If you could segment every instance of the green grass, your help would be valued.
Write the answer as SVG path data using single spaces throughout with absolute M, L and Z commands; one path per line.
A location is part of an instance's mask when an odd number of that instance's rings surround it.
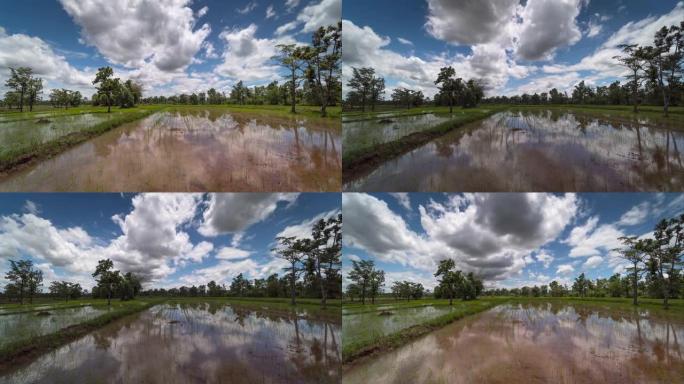
M 577 297 L 506 297 L 505 299 L 515 303 L 554 302 L 573 304 L 599 304 L 608 306 L 612 308 L 624 310 L 634 310 L 635 306 L 632 303 L 632 298 L 588 297 L 583 298 Z M 663 314 L 668 313 L 676 315 L 684 315 L 684 299 L 669 299 L 670 309 L 663 309 L 663 303 L 662 299 L 656 299 L 639 297 L 637 309 L 646 309 Z
M 238 105 L 228 104 L 226 105 L 175 105 L 169 106 L 169 109 L 176 111 L 209 110 L 213 110 L 255 113 L 255 112 L 264 113 L 286 117 L 301 116 L 309 118 L 321 118 L 320 113 L 320 106 L 299 105 L 296 107 L 297 113 L 293 115 L 290 111 L 290 106 L 276 105 Z M 327 107 L 327 119 L 339 119 L 341 114 L 341 107 Z

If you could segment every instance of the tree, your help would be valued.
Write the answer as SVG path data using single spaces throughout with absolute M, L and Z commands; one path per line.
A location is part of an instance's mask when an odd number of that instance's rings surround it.
M 321 27 L 313 34 L 312 45 L 308 50 L 306 56 L 308 64 L 307 75 L 309 82 L 313 84 L 321 107 L 321 116 L 326 118 L 327 114 L 326 108 L 335 97 L 334 93 L 337 91 L 339 82 L 342 44 L 342 24 L 340 21 L 337 25 L 333 25 L 326 27 Z
M 128 272 L 120 278 L 119 283 L 118 289 L 120 293 L 120 299 L 123 301 L 131 300 L 135 298 L 141 290 L 142 286 L 139 278 L 130 272 Z
M 446 294 L 449 299 L 449 304 L 453 306 L 453 299 L 458 289 L 459 285 L 461 285 L 463 278 L 461 271 L 455 271 L 455 263 L 453 259 L 444 259 L 439 262 L 438 268 L 434 276 L 436 277 L 440 277 L 439 282 L 440 291 L 442 295 Z
M 367 67 L 358 68 L 352 67 L 352 78 L 348 81 L 347 85 L 359 94 L 363 113 L 365 110 L 369 94 L 372 92 L 372 89 L 376 80 L 375 75 L 375 71 L 373 68 Z
M 618 239 L 625 245 L 625 248 L 617 249 L 613 250 L 619 255 L 619 257 L 627 261 L 632 265 L 626 269 L 632 278 L 632 289 L 633 305 L 638 305 L 638 282 L 644 270 L 645 270 L 643 266 L 648 243 L 644 240 L 639 240 L 636 236 L 628 237 L 623 236 Z
M 244 85 L 242 81 L 238 81 L 238 83 L 237 83 L 232 87 L 230 95 L 231 100 L 233 100 L 238 104 L 244 105 L 245 103 L 246 96 L 247 92 L 247 88 Z
M 20 97 L 18 93 L 12 91 L 8 91 L 7 93 L 6 91 L 4 98 L 4 102 L 8 109 L 12 109 L 12 105 L 18 106 L 20 102 Z
M 395 88 L 392 94 L 392 99 L 395 103 L 406 105 L 407 109 L 411 109 L 410 108 L 413 102 L 414 91 L 404 88 L 399 87 Z
M 370 275 L 369 284 L 369 288 L 368 292 L 371 299 L 372 304 L 374 304 L 374 301 L 381 291 L 385 281 L 385 272 L 381 270 L 373 270 Z
M 550 292 L 552 297 L 562 297 L 564 294 L 564 290 L 563 288 L 558 282 L 554 280 L 549 285 Z
M 375 78 L 371 86 L 370 97 L 371 107 L 371 111 L 374 111 L 376 103 L 384 98 L 383 95 L 385 92 L 385 82 L 384 78 L 380 77 L 381 78 Z
M 307 57 L 307 49 L 304 47 L 299 47 L 294 44 L 280 44 L 275 47 L 280 51 L 280 55 L 275 58 L 279 63 L 287 68 L 289 72 L 289 80 L 291 103 L 291 113 L 296 113 L 296 90 L 303 76 L 303 70 Z
M 442 95 L 446 95 L 449 102 L 450 113 L 453 113 L 453 106 L 458 95 L 463 89 L 462 79 L 455 77 L 455 71 L 453 67 L 442 67 L 435 82 L 436 85 L 442 85 L 439 88 Z
M 684 29 L 684 21 L 682 21 L 681 26 L 672 26 L 668 29 L 665 25 L 659 30 L 655 34 L 653 47 L 643 47 L 644 54 L 649 65 L 651 73 L 655 76 L 657 85 L 661 92 L 663 104 L 663 114 L 667 117 L 672 94 L 678 85 L 681 72 L 681 63 L 683 55 L 684 43 L 684 36 L 682 32 Z
M 574 88 L 572 93 L 572 97 L 576 102 L 580 104 L 584 104 L 586 99 L 590 92 L 590 88 L 586 86 L 584 80 L 583 80 L 577 84 Z
M 365 298 L 369 295 L 374 278 L 377 280 L 376 284 L 379 283 L 380 277 L 374 267 L 374 261 L 370 260 L 359 260 L 361 261 L 352 260 L 352 269 L 349 273 L 349 277 L 356 285 L 359 289 L 359 293 L 363 303 L 365 306 Z M 382 278 L 384 283 L 384 272 Z
M 14 90 L 19 96 L 19 103 L 20 111 L 23 112 L 24 101 L 27 92 L 32 84 L 33 78 L 33 69 L 26 67 L 19 67 L 18 69 L 10 68 L 10 77 L 6 81 L 5 86 Z
M 673 218 L 668 220 L 664 219 L 656 225 L 654 233 L 654 240 L 649 242 L 650 246 L 647 246 L 649 255 L 656 267 L 657 277 L 661 287 L 663 298 L 663 304 L 665 309 L 669 309 L 669 298 L 678 281 L 683 263 L 682 256 L 684 249 L 684 213 L 677 218 Z
M 10 264 L 10 270 L 6 273 L 5 278 L 11 282 L 15 286 L 20 299 L 20 303 L 23 304 L 25 295 L 28 295 L 31 302 L 34 294 L 38 291 L 39 287 L 42 283 L 43 278 L 42 271 L 33 268 L 33 262 L 30 260 L 18 260 L 20 261 L 9 260 Z
M 120 89 L 119 79 L 113 79 L 113 71 L 111 67 L 103 67 L 98 69 L 95 80 L 93 82 L 94 85 L 99 84 L 97 88 L 98 96 L 108 107 L 108 113 L 111 113 L 111 106 L 114 100 L 115 95 Z
M 622 44 L 617 47 L 622 50 L 624 56 L 614 56 L 614 59 L 618 60 L 622 65 L 631 71 L 629 75 L 625 77 L 628 79 L 632 89 L 632 93 L 633 111 L 637 114 L 639 101 L 638 92 L 641 79 L 641 73 L 643 72 L 645 59 L 645 54 L 644 49 L 635 44 Z
M 40 96 L 43 90 L 43 84 L 41 78 L 30 79 L 27 91 L 27 99 L 29 106 L 29 111 L 32 111 L 33 107 L 36 102 L 40 100 Z
M 92 275 L 98 283 L 98 288 L 104 291 L 108 300 L 108 305 L 111 305 L 111 300 L 114 289 L 119 285 L 121 277 L 119 271 L 113 269 L 113 262 L 109 259 L 102 260 L 99 260 L 95 271 Z
M 339 273 L 341 266 L 342 234 L 342 216 L 340 214 L 326 220 L 321 218 L 314 226 L 312 230 L 312 240 L 313 238 L 312 250 L 315 262 L 316 275 L 320 283 L 321 297 L 322 308 L 326 307 L 328 293 L 338 281 Z M 325 273 L 325 279 L 322 277 Z
M 289 273 L 290 285 L 291 305 L 296 305 L 296 284 L 297 278 L 302 269 L 299 265 L 302 260 L 302 254 L 305 249 L 305 244 L 300 240 L 295 237 L 277 237 L 276 240 L 280 245 L 272 250 L 277 257 L 287 261 L 291 265 L 283 270 Z
M 66 302 L 72 297 L 73 293 L 72 283 L 65 281 L 53 281 L 49 288 L 50 293 L 56 297 L 63 298 Z M 80 285 L 76 284 L 80 289 Z
M 230 288 L 231 293 L 240 297 L 244 296 L 247 291 L 249 287 L 249 281 L 244 278 L 242 272 L 233 279 L 231 283 Z
M 581 297 L 587 296 L 586 295 L 589 285 L 588 281 L 585 277 L 585 273 L 581 273 L 575 280 L 573 284 L 573 291 L 578 292 L 580 296 Z

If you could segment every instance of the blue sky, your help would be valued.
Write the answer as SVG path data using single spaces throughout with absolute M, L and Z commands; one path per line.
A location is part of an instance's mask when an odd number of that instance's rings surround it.
M 343 198 L 344 234 L 343 265 L 347 273 L 353 259 L 373 259 L 379 268 L 386 271 L 386 287 L 391 286 L 392 281 L 407 280 L 420 282 L 431 289 L 436 285 L 433 276 L 438 261 L 444 258 L 453 258 L 461 270 L 474 272 L 484 277 L 487 286 L 513 287 L 548 284 L 552 279 L 567 284 L 583 271 L 589 278 L 606 277 L 624 270 L 624 263 L 612 250 L 621 246 L 617 239 L 622 236 L 649 236 L 659 219 L 673 217 L 684 210 L 684 194 L 612 193 L 562 194 L 439 194 L 433 193 L 357 194 L 347 193 Z
M 144 84 L 147 95 L 204 91 L 211 87 L 227 91 L 239 79 L 250 85 L 258 85 L 281 79 L 282 71 L 271 59 L 276 53 L 275 46 L 281 43 L 309 44 L 314 29 L 339 21 L 341 12 L 341 0 L 296 0 L 274 1 L 248 0 L 143 0 L 131 1 L 87 0 L 26 0 L 7 2 L 0 13 L 0 92 L 3 88 L 9 66 L 30 66 L 47 82 L 46 89 L 65 87 L 79 90 L 89 96 L 94 92 L 91 82 L 98 67 L 109 65 L 114 67 L 116 76 L 135 79 Z
M 428 96 L 436 92 L 433 82 L 440 67 L 452 65 L 460 77 L 482 79 L 488 83 L 488 95 L 545 92 L 553 87 L 566 91 L 583 79 L 591 85 L 605 85 L 619 78 L 624 73 L 612 57 L 620 53 L 616 45 L 623 43 L 652 44 L 653 33 L 662 26 L 677 24 L 684 19 L 684 2 L 677 0 L 648 1 L 634 0 L 504 0 L 497 1 L 403 0 L 380 0 L 374 1 L 346 0 L 343 9 L 345 49 L 344 53 L 345 77 L 349 77 L 352 66 L 372 66 L 385 78 L 390 90 L 399 86 L 423 90 Z
M 251 278 L 263 278 L 273 273 L 282 274 L 283 261 L 272 256 L 270 251 L 277 236 L 291 236 L 308 237 L 313 222 L 340 212 L 340 194 L 278 194 L 244 193 L 244 194 L 4 194 L 0 200 L 0 288 L 6 283 L 4 279 L 10 259 L 29 258 L 44 272 L 46 286 L 53 280 L 76 281 L 89 288 L 94 284 L 90 275 L 99 259 L 112 258 L 116 269 L 133 272 L 146 279 L 146 287 L 165 287 L 205 284 L 212 279 L 220 283 L 228 282 L 240 272 Z

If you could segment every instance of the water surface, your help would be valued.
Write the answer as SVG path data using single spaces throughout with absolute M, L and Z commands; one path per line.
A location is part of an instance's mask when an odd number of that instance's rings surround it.
M 199 303 L 195 304 L 166 304 L 156 306 L 137 315 L 126 317 L 40 358 L 0 379 L 0 383 L 73 383 L 77 382 L 134 383 L 338 383 L 340 379 L 340 325 L 313 318 L 297 316 L 287 312 L 272 312 L 219 303 Z
M 341 184 L 340 122 L 330 119 L 309 120 L 302 118 L 276 117 L 255 113 L 203 112 L 161 112 L 115 129 L 30 168 L 0 178 L 0 191 L 179 191 L 223 191 L 228 192 L 251 191 L 339 191 Z
M 601 117 L 561 111 L 506 111 L 463 127 L 406 154 L 383 164 L 372 172 L 345 185 L 345 190 L 356 191 L 546 191 L 684 191 L 684 170 L 680 151 L 684 149 L 684 134 L 679 127 L 652 124 L 646 119 L 632 119 Z
M 354 365 L 345 373 L 343 383 L 624 383 L 684 383 L 684 352 L 680 343 L 684 340 L 684 317 L 651 313 L 643 310 L 616 310 L 606 306 L 536 303 L 527 305 L 501 305 L 478 315 L 467 317 L 382 356 Z

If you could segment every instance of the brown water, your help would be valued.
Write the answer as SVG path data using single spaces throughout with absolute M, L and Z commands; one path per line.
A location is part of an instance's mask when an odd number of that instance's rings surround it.
M 180 191 L 340 191 L 341 184 L 340 122 L 332 119 L 307 120 L 248 113 L 204 111 L 200 113 L 160 112 L 144 119 L 122 126 L 37 165 L 0 179 L 0 191 Z
M 654 124 L 646 119 L 630 120 L 557 111 L 519 112 L 507 111 L 474 123 L 383 164 L 372 172 L 345 185 L 345 190 L 356 191 L 547 191 L 684 191 L 684 168 L 681 152 L 684 148 L 684 132 L 678 127 Z
M 666 317 L 645 311 L 637 312 L 612 310 L 606 307 L 585 305 L 536 304 L 532 305 L 503 305 L 478 315 L 465 318 L 380 357 L 352 366 L 344 375 L 343 384 L 364 383 L 643 383 L 684 383 L 684 348 L 680 343 L 684 342 L 684 317 Z
M 341 380 L 340 363 L 340 324 L 304 316 L 218 304 L 197 304 L 159 305 L 144 312 L 113 323 L 38 359 L 32 363 L 0 378 L 0 383 L 259 383 L 337 383 Z

